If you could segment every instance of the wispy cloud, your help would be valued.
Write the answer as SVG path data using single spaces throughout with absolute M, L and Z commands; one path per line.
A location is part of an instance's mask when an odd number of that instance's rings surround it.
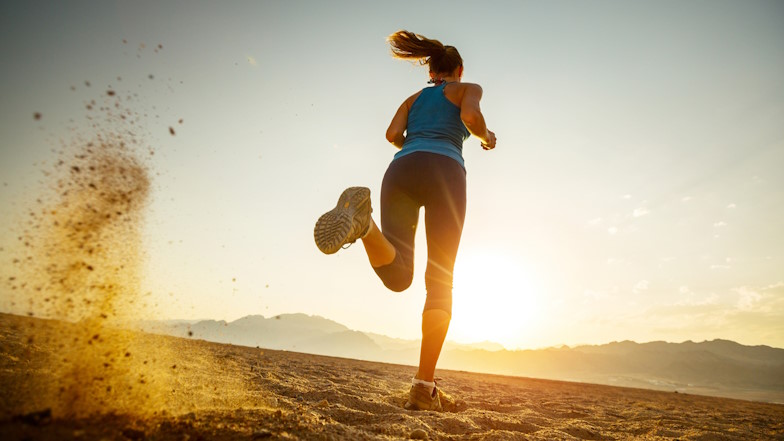
M 588 221 L 588 225 L 593 227 L 596 226 L 597 226 L 602 223 L 603 219 L 601 217 L 597 217 Z
M 640 294 L 645 291 L 649 289 L 650 282 L 647 280 L 641 280 L 635 284 L 632 290 L 634 294 Z
M 637 218 L 644 216 L 650 213 L 650 211 L 647 207 L 647 201 L 642 201 L 642 202 L 639 207 L 634 210 L 632 214 L 632 217 Z
M 711 293 L 707 295 L 696 293 L 689 286 L 683 285 L 678 288 L 681 298 L 672 303 L 655 306 L 642 310 L 636 315 L 625 319 L 629 323 L 633 322 L 637 326 L 647 326 L 658 338 L 689 339 L 695 340 L 704 339 L 727 338 L 747 344 L 766 344 L 778 347 L 784 347 L 784 281 L 764 286 L 741 286 L 722 293 Z
M 735 203 L 732 203 L 728 204 L 726 208 L 729 209 L 733 209 L 737 208 L 737 205 Z
M 716 221 L 718 222 L 714 222 L 713 226 L 717 228 L 726 227 L 727 225 L 727 223 L 723 221 Z
M 742 286 L 734 289 L 733 292 L 737 294 L 737 308 L 743 311 L 749 311 L 765 313 L 782 313 L 782 306 L 784 306 L 784 282 L 779 282 L 764 287 L 758 288 L 746 286 Z
M 731 269 L 731 266 L 726 264 L 713 264 L 715 265 L 711 265 L 710 268 L 712 270 L 726 270 Z
M 682 285 L 677 289 L 680 295 L 679 299 L 674 305 L 691 306 L 697 306 L 714 305 L 718 303 L 719 298 L 715 293 L 711 293 L 707 296 L 700 296 L 688 286 Z
M 734 289 L 738 296 L 737 305 L 738 309 L 745 311 L 749 311 L 754 309 L 757 303 L 762 299 L 762 295 L 755 290 L 744 286 Z
M 731 264 L 734 260 L 730 257 L 726 257 L 724 260 L 724 263 L 720 264 L 714 264 L 710 266 L 711 271 L 712 270 L 726 270 L 731 269 Z

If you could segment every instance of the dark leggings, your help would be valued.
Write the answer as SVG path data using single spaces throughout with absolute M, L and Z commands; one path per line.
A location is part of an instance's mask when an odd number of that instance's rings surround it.
M 417 152 L 395 159 L 389 166 L 384 177 L 381 190 L 381 228 L 384 235 L 396 248 L 396 255 L 392 263 L 374 269 L 380 278 L 389 289 L 399 292 L 409 287 L 413 279 L 414 259 L 414 242 L 420 207 L 424 207 L 428 257 L 425 279 L 427 295 L 424 310 L 439 309 L 451 314 L 453 270 L 464 223 L 466 204 L 466 172 L 458 162 L 446 156 L 424 152 Z

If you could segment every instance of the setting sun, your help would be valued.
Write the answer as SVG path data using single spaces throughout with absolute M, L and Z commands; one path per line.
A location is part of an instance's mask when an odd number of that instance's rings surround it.
M 487 340 L 499 342 L 509 347 L 512 343 L 526 340 L 525 334 L 534 333 L 539 309 L 538 298 L 541 294 L 537 288 L 536 280 L 524 263 L 519 260 L 501 253 L 488 250 L 473 252 L 467 251 L 458 258 L 455 271 L 453 315 L 450 332 L 450 336 L 455 340 L 465 342 L 475 342 Z

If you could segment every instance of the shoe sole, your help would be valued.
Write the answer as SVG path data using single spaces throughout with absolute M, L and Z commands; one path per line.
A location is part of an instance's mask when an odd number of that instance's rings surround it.
M 353 222 L 355 216 L 365 203 L 369 203 L 370 197 L 370 189 L 363 187 L 350 187 L 342 193 L 335 208 L 324 214 L 318 220 L 314 229 L 314 238 L 317 246 L 324 254 L 334 254 L 345 244 L 348 236 L 352 230 Z
M 435 406 L 431 405 L 426 405 L 420 406 L 408 400 L 404 405 L 404 409 L 408 410 L 417 411 L 428 411 L 443 412 L 443 406 L 439 404 Z

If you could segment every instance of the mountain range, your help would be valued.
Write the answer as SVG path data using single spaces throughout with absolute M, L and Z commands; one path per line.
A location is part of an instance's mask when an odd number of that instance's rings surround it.
M 485 342 L 468 345 L 448 342 L 444 345 L 438 368 L 507 375 L 564 380 L 719 396 L 784 403 L 784 350 L 767 346 L 746 346 L 727 340 L 714 341 L 671 343 L 659 341 L 646 343 L 624 341 L 605 344 L 528 350 L 507 350 L 497 343 Z M 194 321 L 145 321 L 137 324 L 142 331 L 237 345 L 410 365 L 418 364 L 419 341 L 399 339 L 377 334 L 357 331 L 323 317 L 300 314 L 284 314 L 267 318 L 260 315 L 247 316 L 231 322 L 210 320 Z

